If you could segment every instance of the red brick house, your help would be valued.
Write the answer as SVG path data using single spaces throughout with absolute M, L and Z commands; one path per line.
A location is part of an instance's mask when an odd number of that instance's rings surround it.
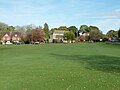
M 6 42 L 11 40 L 11 38 L 10 33 L 3 33 L 1 40 L 2 42 Z
M 14 34 L 9 33 L 5 32 L 7 33 L 3 33 L 1 40 L 1 42 L 5 43 L 8 42 L 12 41 L 13 42 L 20 42 L 21 40 L 21 34 L 17 32 L 12 33 Z
M 20 42 L 21 40 L 21 34 L 16 32 L 12 34 L 12 41 L 15 42 Z
M 87 32 L 83 33 L 83 34 L 79 36 L 79 40 L 82 41 L 87 41 L 89 36 L 89 32 Z

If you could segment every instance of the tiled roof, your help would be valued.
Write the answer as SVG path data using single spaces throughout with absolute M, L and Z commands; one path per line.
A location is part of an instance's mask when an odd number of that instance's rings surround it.
M 52 33 L 57 34 L 64 34 L 66 32 L 61 30 L 60 30 L 56 30 Z
M 3 32 L 2 35 L 3 36 L 7 34 L 10 36 L 10 32 Z

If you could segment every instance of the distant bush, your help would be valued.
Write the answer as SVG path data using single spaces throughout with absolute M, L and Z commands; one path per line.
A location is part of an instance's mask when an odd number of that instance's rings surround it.
M 28 40 L 23 43 L 27 44 L 30 44 L 31 42 L 32 41 Z

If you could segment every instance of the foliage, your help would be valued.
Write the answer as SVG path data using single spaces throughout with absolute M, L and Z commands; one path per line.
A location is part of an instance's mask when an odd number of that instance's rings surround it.
M 50 36 L 49 31 L 49 27 L 47 23 L 46 24 L 45 22 L 44 27 L 43 29 L 45 34 L 46 40 L 48 40 Z
M 2 32 L 7 31 L 8 25 L 4 23 L 0 22 L 0 32 Z
M 76 26 L 72 26 L 68 27 L 68 30 L 74 33 L 75 35 L 75 37 L 77 37 L 78 29 L 77 30 Z
M 24 26 L 26 30 L 26 31 L 30 31 L 36 28 L 37 27 L 33 24 L 28 25 Z
M 59 30 L 68 31 L 68 28 L 65 26 L 61 26 L 57 29 Z
M 118 37 L 118 32 L 114 30 L 109 30 L 106 35 L 108 38 Z
M 64 38 L 69 40 L 71 38 L 71 39 L 76 38 L 76 41 L 80 35 L 81 34 L 85 36 L 84 37 L 84 40 L 87 41 L 91 40 L 98 41 L 99 39 L 103 39 L 103 41 L 109 40 L 107 39 L 110 38 L 114 38 L 112 37 L 119 38 L 120 38 L 120 28 L 118 31 L 112 30 L 108 31 L 106 35 L 103 35 L 102 33 L 97 26 L 93 26 L 81 25 L 79 29 L 79 31 L 76 26 L 71 26 L 69 27 L 65 26 L 61 26 L 57 28 L 52 28 L 49 32 L 49 27 L 47 23 L 44 24 L 44 28 L 43 28 L 40 26 L 36 26 L 33 24 L 21 26 L 10 26 L 4 23 L 0 22 L 0 39 L 2 38 L 3 32 L 10 32 L 11 35 L 13 31 L 14 32 L 19 32 L 21 33 L 22 41 L 24 42 L 28 41 L 27 42 L 29 41 L 30 43 L 33 39 L 33 34 L 32 36 L 33 30 L 33 29 L 35 30 L 37 28 L 41 29 L 44 34 L 44 40 L 47 41 L 49 40 L 50 36 L 51 33 L 52 35 L 54 31 L 57 30 L 69 31 L 73 33 L 71 34 L 73 37 L 69 37 L 67 36 L 71 36 L 67 34 L 65 35 L 69 38 Z M 89 35 L 88 35 L 86 33 L 89 33 Z M 83 37 L 79 37 L 82 38 L 83 40 Z M 87 35 L 84 35 L 84 33 L 85 34 Z M 43 37 L 42 35 L 41 37 Z M 72 35 L 73 34 L 75 35 Z
M 7 32 L 13 32 L 15 29 L 15 27 L 11 26 L 9 26 L 6 31 Z
M 59 29 L 57 28 L 53 28 L 50 30 L 50 34 L 53 34 L 54 31 Z
M 101 38 L 103 39 L 103 42 L 108 41 L 108 37 L 104 34 L 103 33 Z
M 86 25 L 81 25 L 79 31 L 82 33 L 89 32 L 90 30 L 88 26 Z
M 102 33 L 99 29 L 99 28 L 95 26 L 91 26 L 89 27 L 90 31 L 90 40 L 97 41 L 99 41 L 102 37 Z
M 78 29 L 77 30 L 76 26 L 72 26 L 68 27 L 68 30 L 74 33 L 76 33 Z
M 26 28 L 25 30 L 24 26 L 15 26 L 15 31 L 22 33 L 22 34 L 26 32 Z
M 89 26 L 89 30 L 91 31 L 92 30 L 98 30 L 100 29 L 96 26 Z
M 35 42 L 42 42 L 46 39 L 44 38 L 45 36 L 44 31 L 42 29 L 38 28 L 34 29 L 32 31 L 32 40 Z
M 75 34 L 72 32 L 71 31 L 64 33 L 64 36 L 63 36 L 65 40 L 69 41 L 73 41 L 75 38 Z
M 15 32 L 17 32 L 21 33 L 22 41 L 27 44 L 31 43 L 32 39 L 32 30 L 36 28 L 36 26 L 32 24 L 28 25 L 22 26 L 15 26 Z
M 55 30 L 58 30 L 58 28 L 52 28 L 50 31 L 53 33 Z
M 31 43 L 33 41 L 33 37 L 32 33 L 27 33 L 26 36 L 27 37 L 23 39 L 27 39 L 24 41 L 27 42 Z

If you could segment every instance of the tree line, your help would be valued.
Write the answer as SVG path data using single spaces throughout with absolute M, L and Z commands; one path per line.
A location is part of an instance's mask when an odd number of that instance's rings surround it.
M 99 41 L 101 39 L 104 41 L 108 40 L 110 38 L 115 38 L 119 39 L 120 37 L 120 29 L 118 30 L 110 30 L 105 34 L 103 34 L 101 30 L 96 26 L 81 25 L 79 28 L 79 29 L 75 26 L 71 26 L 69 27 L 65 26 L 61 26 L 57 28 L 55 28 L 49 29 L 49 27 L 47 23 L 45 23 L 43 27 L 39 26 L 36 26 L 32 24 L 28 25 L 20 26 L 10 26 L 2 22 L 0 22 L 0 40 L 2 37 L 3 32 L 10 32 L 12 33 L 17 32 L 21 33 L 22 41 L 25 43 L 30 43 L 34 41 L 35 43 L 35 41 L 42 42 L 49 42 L 50 35 L 56 30 L 58 30 L 69 31 L 65 33 L 63 37 L 64 37 L 65 40 L 77 40 L 84 41 L 82 40 L 89 41 Z M 87 33 L 90 34 L 83 37 L 84 33 L 85 34 Z
M 120 37 L 120 29 L 118 30 L 110 30 L 105 34 L 103 34 L 101 30 L 96 26 L 81 25 L 79 28 L 79 29 L 75 26 L 65 27 L 67 26 L 61 26 L 57 28 L 53 28 L 49 31 L 52 33 L 56 30 L 61 30 L 68 31 L 70 32 L 66 32 L 64 35 L 64 38 L 67 40 L 72 40 L 76 39 L 80 41 L 95 41 L 96 42 L 101 40 L 104 41 L 108 41 L 109 39 L 113 39 L 114 38 L 119 39 Z
M 44 28 L 43 28 L 40 26 L 36 26 L 32 24 L 28 25 L 20 26 L 10 26 L 4 23 L 0 22 L 0 40 L 2 37 L 4 32 L 5 33 L 9 33 L 7 32 L 12 33 L 17 32 L 21 34 L 21 39 L 23 40 L 20 40 L 24 43 L 28 44 L 34 42 L 47 42 L 49 38 L 49 27 L 47 23 L 44 24 Z

